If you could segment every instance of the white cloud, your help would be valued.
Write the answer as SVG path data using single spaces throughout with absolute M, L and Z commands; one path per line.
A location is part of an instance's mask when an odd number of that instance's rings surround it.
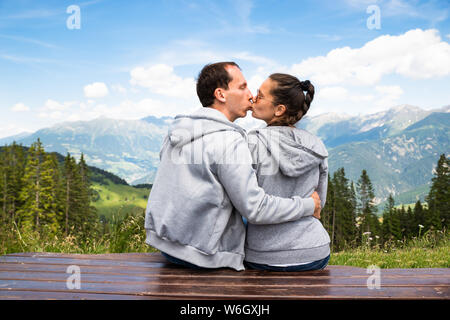
M 240 52 L 231 54 L 232 58 L 251 62 L 256 64 L 265 66 L 266 67 L 271 67 L 279 65 L 274 61 L 270 59 L 265 57 L 252 54 L 246 51 L 242 52 Z
M 44 119 L 60 120 L 65 119 L 65 118 L 62 112 L 60 111 L 52 111 L 48 112 L 40 112 L 38 115 L 39 118 Z
M 102 103 L 98 103 L 94 100 L 89 100 L 82 102 L 67 102 L 61 103 L 50 98 L 41 109 L 37 116 L 41 119 L 47 119 L 52 122 L 67 121 L 88 121 L 102 116 L 114 119 L 120 119 L 131 120 L 140 119 L 151 115 L 159 117 L 164 116 L 174 116 L 183 113 L 190 113 L 200 106 L 199 105 L 188 101 L 182 103 L 178 103 L 170 101 L 164 101 L 147 98 L 135 101 L 126 99 L 113 105 Z
M 109 94 L 109 92 L 108 88 L 105 83 L 101 82 L 94 82 L 94 83 L 87 85 L 84 87 L 84 91 L 85 97 L 90 98 L 99 98 L 104 97 Z
M 349 101 L 357 103 L 364 102 L 371 102 L 375 97 L 371 94 L 363 94 L 355 93 L 355 91 L 349 91 L 346 87 L 334 86 L 332 87 L 327 87 L 319 88 L 316 97 L 315 95 L 316 104 L 318 100 L 319 101 L 327 101 L 331 102 L 336 101 Z
M 174 73 L 173 67 L 165 64 L 157 64 L 147 68 L 143 67 L 136 67 L 130 71 L 131 78 L 130 83 L 133 85 L 141 86 L 150 89 L 151 92 L 166 96 L 187 99 L 191 99 L 196 97 L 196 81 L 192 78 L 182 78 Z
M 372 111 L 378 111 L 382 109 L 386 109 L 398 104 L 398 101 L 402 94 L 404 93 L 401 87 L 397 85 L 393 85 L 395 86 L 376 86 L 375 89 L 379 94 L 380 95 L 378 99 L 376 100 L 375 105 L 375 109 Z
M 377 86 L 374 88 L 360 88 L 353 86 L 341 87 L 343 86 L 316 87 L 316 91 L 317 93 L 312 104 L 310 115 L 315 115 L 327 112 L 341 112 L 338 110 L 345 110 L 345 112 L 354 113 L 371 113 L 385 110 L 395 105 L 399 104 L 399 100 L 404 92 L 400 86 L 396 85 L 392 85 L 390 86 Z
M 45 103 L 42 109 L 41 107 L 42 112 L 43 111 L 61 111 L 66 110 L 74 106 L 79 103 L 76 101 L 66 101 L 62 103 L 59 102 L 51 99 L 48 99 Z
M 18 126 L 14 124 L 6 124 L 8 125 L 4 125 L 0 126 L 0 138 L 8 137 L 22 133 L 31 133 L 30 129 L 28 128 L 24 128 L 20 126 Z
M 353 102 L 357 103 L 364 102 L 369 102 L 374 100 L 374 96 L 370 94 L 352 94 L 349 98 L 350 101 Z
M 59 120 L 66 119 L 70 116 L 71 112 L 75 112 L 77 104 L 79 107 L 79 102 L 75 101 L 66 101 L 62 103 L 52 99 L 48 99 L 42 108 L 40 108 L 38 115 L 39 118 L 44 119 L 49 118 L 47 119 Z
M 22 112 L 29 111 L 30 109 L 29 107 L 22 103 L 18 103 L 14 105 L 11 109 L 12 111 L 17 112 Z
M 127 89 L 122 86 L 123 85 L 117 84 L 115 84 L 111 86 L 112 90 L 121 94 L 125 94 L 127 93 Z
M 393 86 L 377 86 L 375 87 L 376 91 L 382 94 L 393 96 L 399 96 L 404 93 L 400 86 L 395 85 Z
M 45 102 L 44 106 L 45 107 L 41 109 L 47 111 L 58 110 L 63 110 L 67 108 L 69 106 L 66 104 L 57 102 L 57 101 L 50 99 L 49 99 Z
M 312 57 L 292 66 L 290 72 L 302 78 L 309 78 L 314 84 L 325 85 L 349 84 L 358 85 L 375 85 L 386 75 L 395 74 L 414 79 L 425 79 L 450 75 L 450 45 L 446 42 L 441 41 L 438 30 L 433 29 L 427 30 L 415 29 L 398 36 L 384 35 L 366 43 L 363 47 L 354 49 L 347 47 L 333 49 L 325 56 Z
M 346 88 L 342 87 L 334 86 L 336 87 L 325 87 L 320 90 L 315 98 L 318 100 L 318 99 L 329 100 L 336 100 L 334 99 L 343 100 L 347 98 L 348 98 L 348 91 Z

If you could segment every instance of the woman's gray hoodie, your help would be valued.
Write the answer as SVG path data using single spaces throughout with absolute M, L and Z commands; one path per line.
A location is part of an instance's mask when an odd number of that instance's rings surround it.
M 258 184 L 269 194 L 282 197 L 291 197 L 295 195 L 303 198 L 310 196 L 316 190 L 320 196 L 322 208 L 325 204 L 327 191 L 328 169 L 327 159 L 328 155 L 326 148 L 320 139 L 304 130 L 285 126 L 272 126 L 250 131 L 248 135 L 249 145 L 253 160 L 256 165 Z M 329 244 L 330 238 L 320 221 L 312 216 L 307 216 L 295 221 L 270 225 L 255 225 L 249 221 L 245 249 L 245 260 L 251 262 L 270 265 L 292 265 L 315 261 L 327 257 L 330 252 Z
M 297 196 L 285 199 L 267 195 L 258 184 L 255 171 L 252 167 L 252 158 L 248 147 L 247 134 L 242 128 L 231 122 L 220 112 L 211 108 L 201 108 L 191 115 L 180 115 L 175 118 L 164 141 L 160 154 L 160 165 L 148 201 L 146 211 L 145 226 L 147 233 L 146 243 L 177 258 L 200 266 L 209 268 L 228 267 L 243 271 L 245 229 L 241 216 L 232 210 L 234 206 L 242 215 L 255 224 L 293 221 L 308 215 L 314 215 L 314 202 L 313 198 L 303 199 Z

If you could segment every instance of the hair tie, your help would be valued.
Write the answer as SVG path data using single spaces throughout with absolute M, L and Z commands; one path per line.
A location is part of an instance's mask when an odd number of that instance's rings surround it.
M 304 91 L 308 91 L 309 88 L 311 84 L 309 80 L 304 80 L 306 81 L 302 81 L 300 82 L 301 88 Z

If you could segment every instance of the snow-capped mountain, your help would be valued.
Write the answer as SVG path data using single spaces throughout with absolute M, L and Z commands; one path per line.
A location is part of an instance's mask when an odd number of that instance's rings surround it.
M 414 123 L 424 118 L 433 112 L 438 111 L 445 111 L 445 108 L 437 110 L 424 110 L 418 107 L 407 105 L 399 105 L 388 110 L 368 115 L 352 116 L 336 113 L 329 113 L 311 117 L 307 117 L 299 122 L 298 127 L 305 129 L 319 136 L 329 148 L 338 146 L 342 144 L 359 141 L 369 141 L 387 137 L 397 133 Z M 447 106 L 447 112 L 450 111 L 450 107 Z

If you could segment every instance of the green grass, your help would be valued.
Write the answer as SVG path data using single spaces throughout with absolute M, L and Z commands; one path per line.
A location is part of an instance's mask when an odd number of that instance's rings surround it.
M 418 239 L 416 238 L 409 241 L 399 241 L 386 243 L 382 246 L 376 246 L 371 248 L 367 247 L 343 250 L 343 251 L 332 253 L 329 264 L 332 265 L 345 265 L 366 268 L 371 265 L 375 265 L 381 268 L 450 268 L 450 239 L 449 234 L 439 231 L 433 233 L 431 232 Z
M 401 249 L 390 252 L 384 252 L 380 250 L 355 249 L 331 254 L 329 265 L 342 265 L 366 268 L 371 265 L 375 265 L 381 268 L 450 268 L 450 247 L 448 246 L 441 247 L 432 249 L 417 248 Z
M 52 252 L 93 254 L 135 252 L 153 252 L 158 251 L 145 243 L 145 232 L 144 225 L 145 217 L 142 213 L 135 216 L 128 216 L 119 220 L 114 219 L 109 225 L 108 233 L 90 235 L 87 239 L 76 235 L 62 236 L 52 236 L 44 232 L 40 232 L 19 230 L 15 225 L 6 227 L 0 225 L 0 255 L 18 252 Z M 450 237 L 448 232 L 436 231 L 438 232 L 429 232 L 419 238 L 407 241 L 394 241 L 379 245 L 375 245 L 343 250 L 339 252 L 332 252 L 329 265 L 342 265 L 366 268 L 371 265 L 375 265 L 381 268 L 450 268 Z
M 145 243 L 146 234 L 144 227 L 145 217 L 142 213 L 135 216 L 133 215 L 124 217 L 120 219 L 113 217 L 112 221 L 107 224 L 107 232 L 103 233 L 99 230 L 103 227 L 97 225 L 98 231 L 90 234 L 88 236 L 74 232 L 66 236 L 60 234 L 56 235 L 52 234 L 45 228 L 39 231 L 27 230 L 18 227 L 15 223 L 11 224 L 0 224 L 0 255 L 21 252 L 50 252 L 69 253 L 92 254 L 115 253 L 142 252 L 154 252 L 156 250 Z
M 147 207 L 147 201 L 150 189 L 142 188 L 135 188 L 135 187 L 117 184 L 112 183 L 110 180 L 106 179 L 107 183 L 106 185 L 102 185 L 95 182 L 92 187 L 98 194 L 98 199 L 91 203 L 97 210 L 99 216 L 103 216 L 110 221 L 113 215 L 117 218 L 124 217 L 127 213 L 130 214 L 135 215 Z

